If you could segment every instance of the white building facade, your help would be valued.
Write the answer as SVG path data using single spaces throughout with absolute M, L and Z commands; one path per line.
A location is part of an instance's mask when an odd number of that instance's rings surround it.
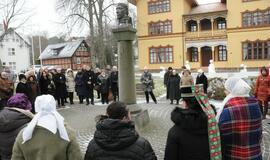
M 8 30 L 0 35 L 0 59 L 3 67 L 8 67 L 16 73 L 18 73 L 22 71 L 27 69 L 30 65 L 30 61 L 31 47 L 29 43 L 17 33 L 12 29 L 8 29 Z

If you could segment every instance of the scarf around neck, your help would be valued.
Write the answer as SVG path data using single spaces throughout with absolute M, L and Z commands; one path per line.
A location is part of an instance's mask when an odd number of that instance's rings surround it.
M 220 135 L 218 124 L 215 118 L 215 114 L 210 104 L 207 96 L 203 91 L 203 85 L 201 84 L 193 86 L 192 87 L 192 91 L 205 114 L 207 115 L 208 119 L 208 137 L 209 141 L 210 157 L 211 160 L 222 160 L 221 144 Z

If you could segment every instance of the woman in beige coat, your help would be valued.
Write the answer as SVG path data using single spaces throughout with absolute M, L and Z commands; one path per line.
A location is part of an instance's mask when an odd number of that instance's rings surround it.
M 189 86 L 194 84 L 193 77 L 191 76 L 191 72 L 189 70 L 185 69 L 182 74 L 183 74 L 180 81 L 180 86 Z
M 73 71 L 70 69 L 68 69 L 66 75 L 66 83 L 67 89 L 69 100 L 71 105 L 74 104 L 73 100 L 75 88 L 75 79 Z

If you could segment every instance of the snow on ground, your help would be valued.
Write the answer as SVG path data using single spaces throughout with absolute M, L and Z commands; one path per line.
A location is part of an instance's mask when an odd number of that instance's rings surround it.
M 207 73 L 204 74 L 209 78 L 211 78 L 217 77 L 226 79 L 230 77 L 237 76 L 241 78 L 253 77 L 257 77 L 259 75 L 259 71 L 250 71 L 246 72 L 220 72 L 215 74 L 214 77 L 211 75 L 211 76 Z M 163 78 L 165 73 L 163 69 L 161 72 L 153 72 L 152 75 L 154 78 Z M 135 73 L 136 78 L 137 77 L 140 77 L 142 73 Z M 198 73 L 194 72 L 193 71 L 192 75 L 194 78 L 198 75 L 196 74 Z

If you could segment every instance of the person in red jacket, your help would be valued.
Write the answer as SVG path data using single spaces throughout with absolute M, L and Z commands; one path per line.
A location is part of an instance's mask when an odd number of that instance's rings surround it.
M 263 115 L 263 119 L 265 119 L 268 112 L 268 103 L 270 99 L 270 80 L 269 71 L 266 67 L 262 67 L 260 71 L 261 71 L 261 75 L 257 78 L 255 89 L 255 96 L 258 100 L 260 104 L 261 111 Z

